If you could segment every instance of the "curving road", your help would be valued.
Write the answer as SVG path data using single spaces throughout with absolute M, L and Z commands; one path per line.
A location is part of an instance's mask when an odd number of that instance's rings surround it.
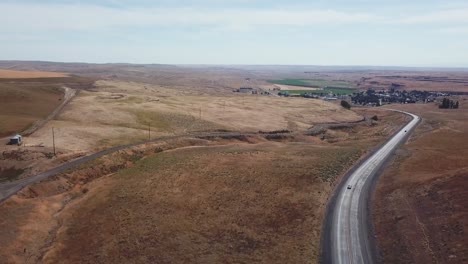
M 339 187 L 330 203 L 324 227 L 324 233 L 322 243 L 322 262 L 327 263 L 373 263 L 377 262 L 371 229 L 372 226 L 368 207 L 371 194 L 374 177 L 385 162 L 400 144 L 404 142 L 420 120 L 418 116 L 403 111 L 391 110 L 406 114 L 412 117 L 412 120 L 407 124 L 379 149 L 369 157 L 354 170 Z

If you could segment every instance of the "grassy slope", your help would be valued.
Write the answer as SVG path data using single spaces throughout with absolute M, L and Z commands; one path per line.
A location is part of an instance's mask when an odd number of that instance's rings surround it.
M 119 172 L 114 177 L 112 186 L 91 195 L 78 206 L 73 218 L 65 220 L 67 227 L 58 239 L 63 246 L 46 259 L 52 262 L 67 259 L 71 262 L 105 261 L 109 263 L 134 261 L 172 263 L 254 262 L 259 260 L 270 263 L 312 263 L 317 259 L 319 238 L 322 214 L 331 180 L 342 172 L 360 156 L 360 150 L 353 147 L 339 147 L 325 148 L 303 143 L 270 143 L 257 145 L 241 145 L 221 147 L 190 148 L 154 155 L 138 162 L 136 166 Z
M 7 136 L 13 133 L 22 131 L 31 125 L 36 120 L 44 118 L 54 110 L 61 102 L 60 100 L 63 94 L 62 90 L 54 86 L 49 86 L 32 83 L 16 83 L 0 82 L 0 136 Z
M 90 79 L 72 76 L 74 77 L 54 78 L 39 78 L 17 79 L 0 79 L 0 137 L 12 135 L 12 133 L 21 132 L 30 126 L 33 122 L 46 117 L 62 102 L 63 93 L 62 86 L 66 86 L 79 89 L 84 88 L 89 88 L 94 81 Z
M 396 105 L 392 107 L 419 114 L 424 119 L 409 142 L 397 154 L 395 160 L 382 176 L 379 182 L 376 195 L 376 202 L 374 206 L 376 230 L 384 261 L 390 263 L 467 263 L 468 257 L 467 242 L 468 216 L 466 196 L 467 192 L 468 158 L 468 126 L 466 122 L 468 115 L 468 110 L 465 105 L 456 110 L 443 110 L 432 104 L 425 105 Z
M 327 199 L 333 187 L 333 179 L 349 166 L 360 154 L 385 138 L 403 121 L 401 115 L 372 109 L 356 109 L 360 114 L 370 116 L 377 114 L 380 121 L 374 126 L 363 125 L 335 130 L 328 130 L 323 136 L 323 141 L 315 137 L 297 137 L 295 142 L 270 142 L 257 138 L 247 139 L 250 144 L 228 141 L 186 140 L 153 145 L 112 154 L 84 165 L 77 169 L 26 188 L 17 196 L 0 205 L 0 215 L 9 215 L 0 220 L 0 246 L 0 258 L 9 263 L 51 263 L 62 262 L 77 263 L 182 262 L 278 262 L 312 263 L 316 261 L 319 247 L 321 223 Z M 170 149 L 193 145 L 206 146 L 159 153 L 163 149 Z M 210 146 L 214 144 L 232 144 L 225 146 Z

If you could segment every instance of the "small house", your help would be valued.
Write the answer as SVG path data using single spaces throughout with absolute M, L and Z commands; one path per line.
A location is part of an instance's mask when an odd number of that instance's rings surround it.
M 244 93 L 253 93 L 254 89 L 249 87 L 241 87 L 239 90 L 239 92 Z

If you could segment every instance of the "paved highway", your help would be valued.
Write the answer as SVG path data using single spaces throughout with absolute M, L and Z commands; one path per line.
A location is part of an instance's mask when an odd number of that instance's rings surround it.
M 322 249 L 323 251 L 322 262 L 339 264 L 346 263 L 373 263 L 377 262 L 371 229 L 370 216 L 368 208 L 369 204 L 369 199 L 372 192 L 372 182 L 373 178 L 389 157 L 408 136 L 419 122 L 420 118 L 414 114 L 398 111 L 411 116 L 412 120 L 407 124 L 379 149 L 353 171 L 339 187 L 329 206 L 325 225 Z

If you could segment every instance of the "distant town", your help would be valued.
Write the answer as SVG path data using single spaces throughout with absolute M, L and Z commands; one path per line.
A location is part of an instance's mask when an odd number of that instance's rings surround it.
M 402 104 L 425 103 L 430 103 L 435 102 L 440 103 L 441 108 L 458 108 L 459 102 L 450 100 L 443 98 L 461 94 L 458 92 L 444 92 L 422 91 L 412 90 L 414 91 L 399 90 L 394 88 L 379 90 L 369 89 L 365 91 L 357 91 L 353 90 L 353 93 L 344 94 L 340 93 L 334 93 L 328 86 L 321 90 L 317 90 L 309 91 L 305 90 L 300 92 L 284 90 L 277 88 L 267 91 L 250 87 L 242 87 L 233 91 L 235 92 L 259 95 L 269 95 L 287 97 L 299 97 L 317 99 L 321 99 L 326 101 L 345 100 L 355 105 L 379 106 L 396 103 Z

